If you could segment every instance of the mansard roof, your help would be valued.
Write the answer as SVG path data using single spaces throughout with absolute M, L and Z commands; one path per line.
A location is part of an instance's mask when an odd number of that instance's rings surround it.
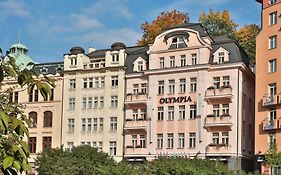
M 43 63 L 35 64 L 33 68 L 34 71 L 38 74 L 50 74 L 54 75 L 58 73 L 61 74 L 63 74 L 64 64 L 64 62 L 50 62 L 48 63 Z

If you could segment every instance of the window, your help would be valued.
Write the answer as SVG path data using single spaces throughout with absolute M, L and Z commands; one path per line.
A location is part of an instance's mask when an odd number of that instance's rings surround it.
M 218 62 L 219 64 L 223 64 L 224 63 L 225 53 L 223 52 L 219 52 L 218 55 Z
M 53 113 L 50 111 L 45 111 L 44 114 L 44 123 L 43 127 L 52 127 L 52 121 Z
M 92 109 L 93 105 L 93 102 L 92 97 L 88 97 L 88 109 Z
M 19 96 L 18 92 L 14 92 L 14 102 L 16 102 L 17 104 L 18 100 L 18 94 Z M 38 100 L 37 99 L 37 101 L 38 101 Z
M 185 144 L 185 134 L 183 133 L 179 133 L 178 136 L 178 147 L 180 148 L 184 148 Z
M 88 79 L 87 78 L 83 78 L 83 88 L 87 88 L 88 86 Z
M 222 104 L 222 114 L 225 115 L 229 115 L 229 104 Z
M 117 129 L 117 117 L 110 117 L 110 130 L 112 131 L 116 131 Z
M 84 97 L 82 99 L 82 109 L 86 109 L 87 105 L 87 99 L 88 98 Z
M 197 54 L 193 54 L 192 53 L 191 58 L 192 63 L 190 64 L 195 65 L 197 64 Z
M 196 119 L 197 112 L 196 109 L 196 105 L 190 105 L 190 119 Z
M 36 153 L 36 139 L 38 138 L 34 137 L 29 137 L 28 140 L 29 149 L 30 153 Z
M 104 97 L 100 97 L 100 108 L 103 108 L 104 106 Z
M 69 108 L 70 110 L 74 110 L 75 108 L 75 98 L 69 98 Z
M 229 145 L 229 133 L 227 132 L 222 132 L 222 144 Z
M 114 63 L 119 62 L 119 55 L 117 54 L 113 54 L 112 57 L 112 62 Z
M 145 135 L 140 135 L 140 147 L 142 148 L 146 148 L 146 139 Z
M 97 142 L 95 141 L 93 141 L 92 145 L 93 143 L 93 147 L 97 147 Z
M 175 67 L 175 56 L 170 56 L 170 67 Z
M 131 142 L 131 143 L 134 149 L 135 147 L 136 149 L 137 143 L 137 135 L 132 135 Z
M 220 115 L 220 108 L 219 104 L 214 104 L 213 107 L 213 114 L 215 117 L 219 117 Z
M 89 118 L 87 120 L 87 131 L 91 131 L 92 129 L 92 120 L 93 119 Z M 96 118 L 95 117 L 95 119 L 96 119 Z
M 140 118 L 138 119 L 145 120 L 146 120 L 146 109 L 141 109 L 140 112 Z
M 99 88 L 99 77 L 95 77 L 94 79 L 95 83 L 95 88 Z
M 141 83 L 141 92 L 142 94 L 146 94 L 147 92 L 147 84 L 145 83 Z
M 132 112 L 132 118 L 133 116 L 132 120 L 134 121 L 137 121 L 138 119 L 138 109 L 133 109 Z
M 167 148 L 173 148 L 174 142 L 174 137 L 173 133 L 168 133 L 167 136 Z
M 118 97 L 116 96 L 111 96 L 111 107 L 115 108 L 118 107 Z
M 138 84 L 133 84 L 133 91 L 134 95 L 137 95 L 138 94 L 139 86 Z
M 98 127 L 97 129 L 98 123 L 97 118 L 93 118 L 93 131 L 97 131 Z
M 273 99 L 276 94 L 276 83 L 271 83 L 273 84 L 269 84 L 269 91 L 270 99 L 273 100 Z
M 157 148 L 163 148 L 163 134 L 157 134 Z
M 82 132 L 85 132 L 86 128 L 86 119 L 84 118 L 80 119 L 82 120 L 81 129 Z
M 212 132 L 212 143 L 216 145 L 219 144 L 219 133 L 218 132 L 214 132 L 213 134 Z
M 164 118 L 164 107 L 158 107 L 158 120 L 163 120 Z
M 118 76 L 112 76 L 111 79 L 112 87 L 117 87 L 118 85 Z
M 230 86 L 230 77 L 228 76 L 223 76 L 223 86 Z
M 269 14 L 269 26 L 276 24 L 277 24 L 277 11 L 274 12 Z
M 180 64 L 181 62 L 181 67 L 186 66 L 186 55 L 181 55 Z
M 71 58 L 70 61 L 70 66 L 76 66 L 77 64 L 77 58 Z
M 269 112 L 269 123 L 272 127 L 274 124 L 274 120 L 276 120 L 277 116 L 276 108 L 271 108 Z
M 88 86 L 89 88 L 93 88 L 93 78 L 89 78 L 88 81 Z
M 169 94 L 174 94 L 175 90 L 175 80 L 169 80 Z
M 94 97 L 94 108 L 98 108 L 98 97 Z
M 104 77 L 100 77 L 100 87 L 103 88 L 105 84 L 105 77 L 103 76 Z
M 54 89 L 51 89 L 50 96 L 49 97 L 49 101 L 53 101 L 54 99 Z
M 220 87 L 220 77 L 213 77 L 213 84 L 216 89 L 219 89 Z
M 29 118 L 31 121 L 31 126 L 30 127 L 32 128 L 36 128 L 37 126 L 37 113 L 35 112 L 30 112 L 29 114 Z
M 143 70 L 144 68 L 143 61 L 138 61 L 138 72 L 144 71 Z
M 103 142 L 101 141 L 97 142 L 99 143 L 98 146 L 98 150 L 100 150 L 101 151 L 103 146 Z
M 186 91 L 186 79 L 180 79 L 180 88 L 179 93 L 185 93 Z
M 68 119 L 68 132 L 74 132 L 74 121 L 76 120 L 72 119 Z
M 184 39 L 181 35 L 180 37 L 176 37 L 172 39 L 171 49 L 172 47 L 173 49 L 176 48 L 182 48 L 186 47 L 185 42 L 184 44 Z
M 30 92 L 29 95 L 29 102 L 32 102 L 33 100 L 33 92 Z M 11 93 L 10 98 L 11 98 L 10 101 L 11 102 L 14 100 L 12 99 L 13 97 Z
M 158 81 L 158 93 L 159 95 L 163 95 L 164 93 L 164 81 Z
M 174 120 L 174 106 L 168 106 L 168 120 Z
M 103 118 L 99 118 L 99 128 L 101 132 L 103 129 Z
M 34 101 L 37 102 L 38 102 L 38 96 L 39 98 L 38 94 L 38 90 L 36 90 L 34 91 L 35 95 Z
M 116 141 L 111 141 L 110 144 L 110 154 L 111 156 L 116 155 Z
M 277 47 L 277 36 L 276 35 L 274 36 L 269 37 L 269 49 L 273 49 Z
M 74 142 L 67 142 L 67 147 L 69 148 L 73 148 L 74 146 Z
M 195 148 L 196 144 L 196 133 L 189 133 L 189 148 Z
M 276 134 L 274 133 L 272 134 L 270 134 L 269 137 L 269 149 L 273 149 L 276 148 Z
M 273 4 L 277 2 L 277 0 L 269 0 L 268 3 L 269 5 Z
M 277 60 L 275 59 L 271 60 L 269 62 L 269 73 L 272 73 L 277 71 Z
M 74 90 L 76 87 L 76 79 L 70 79 L 69 82 L 69 88 L 70 90 Z
M 197 88 L 197 78 L 190 78 L 190 92 L 196 92 Z
M 185 105 L 181 105 L 180 107 L 179 105 L 179 118 L 180 120 L 184 120 L 185 118 Z
M 43 151 L 48 148 L 51 148 L 52 142 L 52 137 L 43 137 L 43 150 L 42 148 Z
M 159 60 L 160 68 L 164 68 L 164 57 L 160 57 Z

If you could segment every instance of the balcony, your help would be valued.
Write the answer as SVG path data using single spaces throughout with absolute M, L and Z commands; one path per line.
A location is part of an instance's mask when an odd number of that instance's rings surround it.
M 208 145 L 206 151 L 207 149 L 207 154 L 215 154 L 213 155 L 221 154 L 219 155 L 224 154 L 230 154 L 231 152 L 231 146 L 227 144 L 214 144 L 212 143 Z
M 215 127 L 226 126 L 231 127 L 233 124 L 232 117 L 230 115 L 226 114 L 219 116 L 218 117 L 212 114 L 206 116 L 204 125 L 206 128 L 211 127 Z
M 124 127 L 125 130 L 145 130 L 146 132 L 147 124 L 147 120 L 143 119 L 134 120 L 134 121 L 131 119 L 126 119 L 126 121 Z
M 268 131 L 272 130 L 281 129 L 281 119 L 277 119 L 271 120 L 267 119 L 263 121 L 263 129 L 264 131 Z
M 148 155 L 148 149 L 146 148 L 141 147 L 141 145 L 137 145 L 136 147 L 130 146 L 132 145 L 127 145 L 125 149 L 125 157 L 129 156 L 128 157 L 135 155 L 139 156 L 144 155 Z
M 267 95 L 263 96 L 263 104 L 262 102 L 263 107 L 268 107 L 276 105 L 280 105 L 281 103 L 281 94 L 275 95 L 265 94 Z
M 141 94 L 143 93 L 135 94 L 130 94 L 130 93 L 126 95 L 125 104 L 146 104 L 147 102 L 147 94 Z
M 86 69 L 98 69 L 106 67 L 105 66 L 105 62 L 96 62 L 94 63 L 87 63 L 83 64 L 83 68 Z
M 231 103 L 232 101 L 233 96 L 232 93 L 232 88 L 229 86 L 223 86 L 218 89 L 212 86 L 207 89 L 205 93 L 205 99 L 208 103 L 209 104 L 219 103 L 217 102 L 222 101 L 226 103 Z

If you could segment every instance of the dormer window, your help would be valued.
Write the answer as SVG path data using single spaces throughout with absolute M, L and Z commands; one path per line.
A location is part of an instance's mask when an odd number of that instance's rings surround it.
M 70 66 L 74 66 L 73 67 L 77 65 L 77 58 L 70 58 Z
M 274 4 L 278 1 L 276 0 L 269 0 L 268 3 L 269 5 Z
M 48 69 L 44 67 L 41 69 L 41 73 L 43 74 L 47 74 L 48 73 Z
M 143 71 L 143 61 L 138 61 L 138 72 Z
M 219 64 L 223 64 L 225 60 L 224 57 L 225 59 L 225 52 L 219 52 L 218 55 L 218 62 Z
M 112 62 L 114 63 L 119 62 L 119 55 L 117 54 L 113 54 L 112 57 Z
M 171 49 L 182 48 L 186 47 L 186 45 L 184 41 L 184 37 L 183 36 L 180 36 L 172 38 L 172 41 L 170 49 L 171 47 Z

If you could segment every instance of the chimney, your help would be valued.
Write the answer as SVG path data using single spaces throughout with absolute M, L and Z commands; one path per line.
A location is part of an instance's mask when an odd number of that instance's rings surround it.
M 89 53 L 96 51 L 96 48 L 92 47 L 89 47 L 88 52 Z

